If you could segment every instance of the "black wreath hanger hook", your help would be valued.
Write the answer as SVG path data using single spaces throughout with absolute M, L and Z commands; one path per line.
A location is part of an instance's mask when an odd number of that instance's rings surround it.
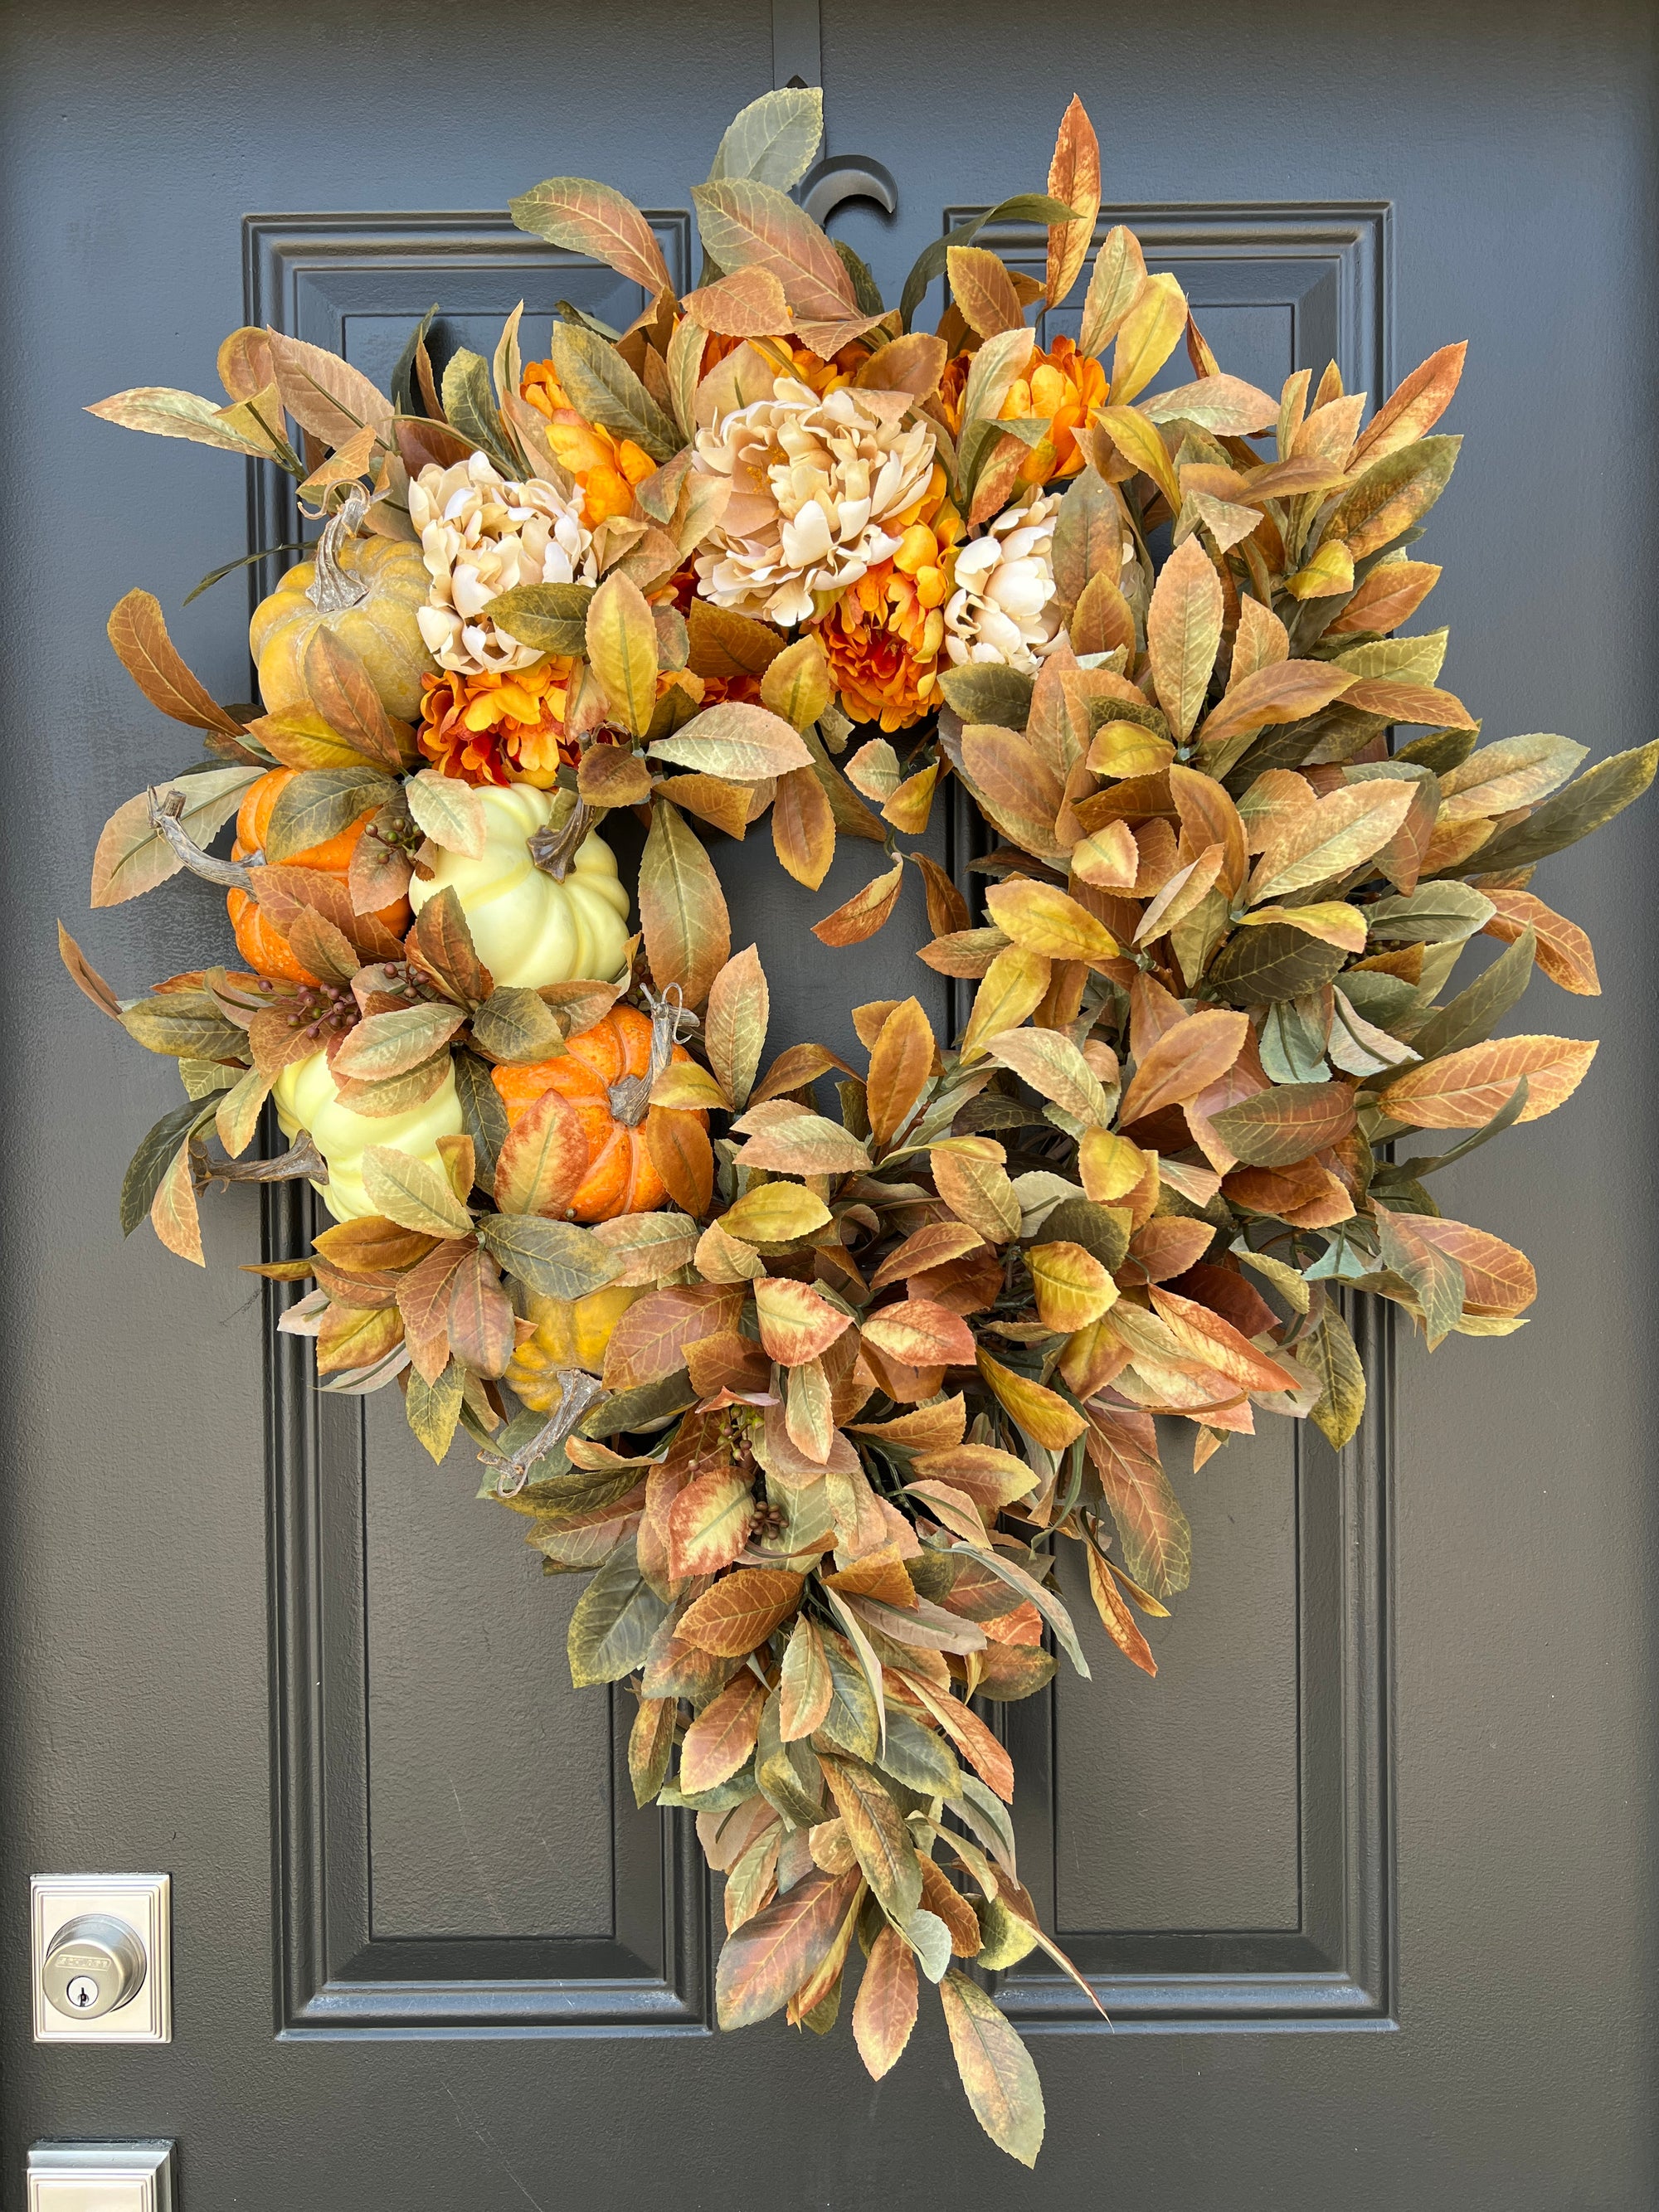
M 898 198 L 896 180 L 884 164 L 866 155 L 823 155 L 810 170 L 795 190 L 799 203 L 815 222 L 825 227 L 831 213 L 842 204 L 859 199 L 872 201 L 890 216 L 897 211 Z M 775 87 L 783 88 L 822 85 L 820 0 L 772 0 Z

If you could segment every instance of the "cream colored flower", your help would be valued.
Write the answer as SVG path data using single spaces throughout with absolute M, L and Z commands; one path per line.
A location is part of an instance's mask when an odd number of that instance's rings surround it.
M 911 514 L 928 489 L 935 455 L 933 431 L 922 422 L 900 427 L 910 403 L 906 394 L 842 388 L 822 397 L 793 377 L 779 375 L 771 396 L 741 407 L 696 434 L 696 465 L 730 480 L 732 493 L 708 551 L 696 558 L 703 595 L 719 606 L 789 625 L 809 618 L 896 550 Z
M 544 656 L 493 626 L 487 614 L 489 603 L 501 592 L 521 585 L 594 580 L 597 573 L 580 489 L 568 496 L 542 479 L 508 483 L 481 453 L 445 469 L 429 463 L 410 484 L 410 511 L 432 580 L 427 605 L 416 616 L 427 647 L 443 667 L 465 674 L 501 673 L 530 665 Z
M 1002 663 L 1031 673 L 1063 635 L 1054 599 L 1052 544 L 1060 494 L 1042 495 L 994 518 L 983 536 L 957 547 L 955 560 L 955 589 L 945 609 L 945 650 L 954 664 Z

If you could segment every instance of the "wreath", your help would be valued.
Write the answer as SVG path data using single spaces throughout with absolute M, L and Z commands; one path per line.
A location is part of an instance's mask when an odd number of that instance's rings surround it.
M 1090 260 L 1100 198 L 1096 136 L 1074 100 L 1042 194 L 1016 197 L 927 250 L 894 307 L 790 196 L 818 147 L 820 94 L 790 88 L 744 109 L 694 195 L 706 264 L 682 300 L 643 215 L 605 184 L 555 178 L 513 204 L 519 225 L 640 283 L 649 304 L 621 334 L 567 307 L 528 364 L 515 312 L 494 353 L 434 362 L 422 324 L 385 393 L 341 358 L 274 331 L 237 330 L 218 356 L 228 402 L 144 387 L 91 411 L 286 470 L 319 535 L 253 613 L 260 710 L 218 705 L 173 651 L 154 598 L 129 593 L 109 636 L 148 699 L 204 736 L 207 756 L 126 802 L 98 842 L 91 902 L 112 907 L 186 869 L 223 888 L 238 954 L 120 999 L 64 937 L 75 980 L 144 1048 L 177 1058 L 186 1097 L 139 1145 L 120 1211 L 200 1265 L 197 1193 L 208 1183 L 309 1178 L 331 1218 L 307 1255 L 258 1267 L 330 1392 L 395 1388 L 434 1462 L 464 1428 L 550 1573 L 591 1572 L 568 1629 L 573 1680 L 633 1685 L 629 1765 L 639 1802 L 690 1808 L 726 1897 L 718 2020 L 832 2027 L 856 1946 L 853 2035 L 874 2077 L 903 2051 L 924 1979 L 938 1989 L 969 2102 L 996 2143 L 1030 2164 L 1044 2124 L 1036 2071 L 980 1976 L 1054 1946 L 1017 1873 L 1010 1757 L 979 1704 L 1028 1697 L 1083 1650 L 1054 1582 L 1055 1553 L 1074 1544 L 1110 1643 L 1152 1674 L 1143 1628 L 1188 1583 L 1189 1532 L 1163 1464 L 1176 1421 L 1189 1424 L 1193 1468 L 1265 1413 L 1310 1419 L 1340 1448 L 1360 1422 L 1366 1386 L 1340 1294 L 1369 1291 L 1405 1310 L 1427 1341 L 1516 1330 L 1536 1285 L 1520 1250 L 1439 1210 L 1429 1178 L 1575 1091 L 1596 1047 L 1553 1035 L 1492 1036 L 1538 967 L 1569 993 L 1599 989 L 1589 940 L 1530 890 L 1533 869 L 1647 788 L 1659 744 L 1582 769 L 1585 747 L 1550 733 L 1491 742 L 1440 678 L 1447 631 L 1401 635 L 1441 574 L 1413 552 L 1460 443 L 1433 430 L 1457 387 L 1463 347 L 1437 351 L 1370 416 L 1333 367 L 1269 395 L 1220 370 L 1182 293 L 1120 226 L 1094 252 L 1078 336 L 1039 345 L 1027 310 L 1066 301 Z M 769 989 L 758 947 L 735 953 L 708 836 L 741 839 L 768 811 L 780 865 L 815 891 L 842 836 L 881 848 L 869 883 L 813 928 L 830 946 L 860 943 L 892 915 L 908 859 L 926 879 L 929 968 L 975 987 L 960 1035 L 939 1036 L 916 997 L 854 1009 L 864 1068 L 809 1043 L 765 1061 Z M 982 913 L 914 841 L 953 778 L 986 824 Z M 986 220 L 1047 227 L 1046 282 L 1015 272 L 974 239 Z M 621 809 L 647 830 L 631 896 L 605 833 Z M 1459 955 L 1482 934 L 1503 949 L 1449 997 Z M 939 276 L 950 298 L 936 331 L 912 323 Z M 253 1157 L 270 1102 L 289 1149 Z M 1396 1158 L 1391 1141 L 1423 1129 L 1448 1146 Z

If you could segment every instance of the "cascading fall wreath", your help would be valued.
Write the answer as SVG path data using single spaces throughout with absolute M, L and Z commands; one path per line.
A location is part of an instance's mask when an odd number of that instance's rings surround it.
M 1178 287 L 1121 227 L 1095 252 L 1079 334 L 1039 348 L 1026 311 L 1065 301 L 1088 261 L 1100 200 L 1096 136 L 1073 101 L 1043 193 L 1005 201 L 994 218 L 1047 228 L 1046 283 L 1012 271 L 964 227 L 924 253 L 896 307 L 789 196 L 819 143 L 819 94 L 782 90 L 738 116 L 694 197 L 707 264 L 680 300 L 646 218 L 609 185 L 555 178 L 513 204 L 519 225 L 639 283 L 650 304 L 620 336 L 568 307 L 527 365 L 514 313 L 490 362 L 461 350 L 438 374 L 421 325 L 385 394 L 342 359 L 272 331 L 238 329 L 219 351 L 228 403 L 143 387 L 91 411 L 284 468 L 322 532 L 252 618 L 262 712 L 216 704 L 176 655 L 153 597 L 124 599 L 109 636 L 148 699 L 204 734 L 209 756 L 123 805 L 98 842 L 91 902 L 115 906 L 186 868 L 224 887 L 239 955 L 121 999 L 64 938 L 75 980 L 144 1048 L 178 1058 L 186 1097 L 139 1146 L 120 1210 L 200 1264 L 197 1191 L 210 1182 L 307 1176 L 334 1218 L 307 1257 L 265 1264 L 329 1391 L 401 1390 L 411 1430 L 440 1462 L 463 1425 L 550 1572 L 592 1571 L 568 1632 L 574 1682 L 632 1681 L 631 1771 L 639 1802 L 690 1808 L 726 1895 L 718 2018 L 832 2027 L 856 1946 L 853 2035 L 875 2077 L 903 2051 L 924 1978 L 938 1988 L 969 2101 L 995 2142 L 1030 2164 L 1044 2126 L 1034 2067 L 980 1978 L 1050 1942 L 1016 1872 L 1009 1756 L 972 1701 L 1030 1696 L 1054 1670 L 1044 1632 L 1087 1673 L 1053 1575 L 1060 1545 L 1078 1544 L 1108 1637 L 1151 1674 L 1140 1626 L 1188 1583 L 1188 1529 L 1161 1464 L 1158 1416 L 1191 1422 L 1194 1470 L 1261 1412 L 1310 1418 L 1340 1447 L 1360 1421 L 1365 1386 L 1338 1288 L 1392 1299 L 1437 1344 L 1517 1329 L 1535 1281 L 1520 1250 L 1439 1211 L 1426 1178 L 1574 1091 L 1596 1048 L 1547 1034 L 1492 1037 L 1536 966 L 1571 993 L 1598 990 L 1589 940 L 1530 890 L 1534 865 L 1609 819 L 1651 781 L 1656 744 L 1580 771 L 1586 748 L 1548 733 L 1491 742 L 1439 679 L 1447 632 L 1400 635 L 1441 574 L 1413 550 L 1460 442 L 1431 432 L 1456 390 L 1463 348 L 1437 352 L 1371 415 L 1332 367 L 1269 395 L 1219 370 Z M 814 933 L 845 947 L 884 926 L 911 860 L 926 882 L 931 969 L 977 983 L 960 1036 L 937 1036 L 918 997 L 854 1008 L 865 1069 L 807 1043 L 763 1064 L 769 988 L 757 947 L 735 954 L 707 830 L 741 840 L 768 810 L 779 862 L 816 890 L 842 836 L 881 848 L 878 872 Z M 981 915 L 915 839 L 952 776 L 995 834 Z M 623 807 L 647 823 L 635 937 L 604 817 Z M 1442 998 L 1476 934 L 1504 946 L 1462 990 Z M 270 1098 L 290 1149 L 248 1159 Z M 939 276 L 951 296 L 935 333 L 910 325 Z M 1453 1133 L 1432 1158 L 1386 1149 L 1410 1130 Z M 1184 337 L 1193 380 L 1145 396 Z

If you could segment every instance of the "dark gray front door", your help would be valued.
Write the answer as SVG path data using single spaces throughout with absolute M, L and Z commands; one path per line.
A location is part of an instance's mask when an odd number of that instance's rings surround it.
M 1605 1035 L 1570 1109 L 1457 1170 L 1459 1211 L 1525 1244 L 1544 1293 L 1530 1328 L 1506 1342 L 1376 1342 L 1376 1413 L 1342 1461 L 1279 1435 L 1216 1460 L 1183 1497 L 1195 1527 L 1194 1585 L 1158 1636 L 1156 1682 L 1113 1661 L 1014 1711 L 1028 1879 L 1107 2002 L 1109 2035 L 1042 1977 L 1005 1985 L 1010 2012 L 1036 2033 L 1048 2145 L 1033 2176 L 1001 2159 L 960 2099 L 937 2019 L 878 2090 L 838 2034 L 709 2033 L 709 1903 L 688 1840 L 631 1808 L 605 1699 L 568 1689 L 566 1582 L 546 1583 L 460 1454 L 436 1472 L 374 1401 L 321 1413 L 238 1265 L 301 1224 L 283 1201 L 222 1198 L 203 1275 L 114 1219 L 122 1167 L 137 1136 L 173 1101 L 171 1071 L 64 999 L 52 922 L 60 914 L 124 993 L 199 957 L 214 895 L 186 878 L 118 916 L 88 917 L 88 858 L 122 799 L 189 756 L 133 692 L 101 638 L 108 608 L 142 584 L 160 596 L 187 657 L 222 697 L 246 696 L 236 581 L 179 611 L 207 570 L 274 520 L 224 456 L 126 437 L 77 410 L 136 382 L 204 387 L 218 338 L 243 319 L 346 347 L 372 374 L 434 298 L 475 343 L 522 296 L 528 330 L 562 295 L 617 320 L 628 288 L 514 232 L 499 211 L 550 172 L 623 185 L 655 218 L 688 283 L 689 189 L 720 129 L 773 79 L 772 13 L 758 0 L 514 9 L 362 1 L 280 10 L 15 0 L 8 13 L 3 2203 L 40 2136 L 177 2136 L 186 2212 L 1134 2206 L 1138 2212 L 1646 2212 L 1659 2197 L 1652 2118 L 1655 1771 L 1650 1725 L 1654 951 L 1648 815 L 1551 864 L 1550 898 L 1596 941 L 1611 1011 L 1556 997 L 1532 1025 Z M 1448 678 L 1494 734 L 1557 728 L 1611 751 L 1650 734 L 1655 15 L 1618 1 L 1291 12 L 1192 0 L 1160 5 L 823 0 L 830 147 L 892 170 L 899 211 L 836 219 L 893 294 L 949 212 L 1041 186 L 1060 111 L 1075 88 L 1101 134 L 1104 222 L 1133 223 L 1226 363 L 1255 381 L 1336 355 L 1351 386 L 1376 391 L 1445 340 L 1467 337 L 1471 363 L 1448 427 L 1468 434 L 1452 495 L 1436 511 L 1437 608 L 1454 627 Z M 173 1875 L 175 2036 L 170 2046 L 36 2049 L 27 2040 L 30 1872 L 166 1869 Z M 819 953 L 803 929 L 868 872 L 860 852 L 815 897 L 726 844 L 736 945 L 758 940 L 773 975 L 775 1042 L 853 1047 L 846 1009 L 910 988 L 917 916 L 855 953 Z

